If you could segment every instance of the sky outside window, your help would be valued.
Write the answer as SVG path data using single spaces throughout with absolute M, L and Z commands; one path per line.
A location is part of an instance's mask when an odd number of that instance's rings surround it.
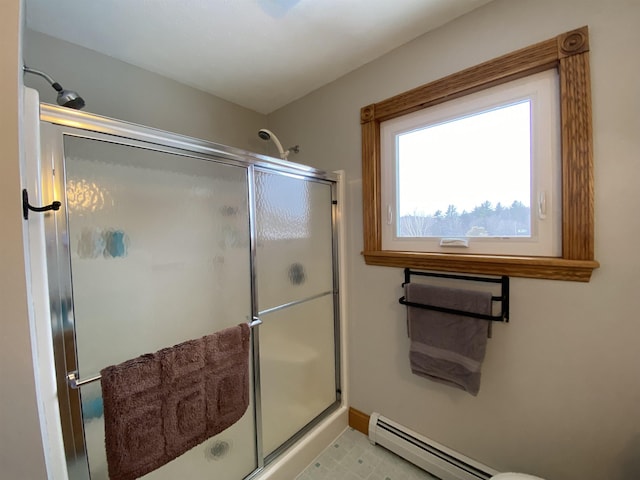
M 400 217 L 408 215 L 433 216 L 437 211 L 446 212 L 450 205 L 454 205 L 458 213 L 470 212 L 488 200 L 494 208 L 498 203 L 507 208 L 517 201 L 528 207 L 530 203 L 530 148 L 530 100 L 508 105 L 403 134 L 397 135 L 399 196 L 398 201 L 398 212 Z

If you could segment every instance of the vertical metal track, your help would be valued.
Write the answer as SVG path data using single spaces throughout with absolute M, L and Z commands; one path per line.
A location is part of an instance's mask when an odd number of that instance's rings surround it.
M 256 326 L 252 330 L 253 379 L 254 381 L 254 418 L 256 434 L 255 442 L 257 459 L 257 466 L 260 471 L 264 466 L 262 416 L 261 399 L 260 360 L 260 344 L 259 340 L 260 330 L 260 326 Z M 251 300 L 252 316 L 255 319 L 259 318 L 258 308 L 257 273 L 256 256 L 257 236 L 256 225 L 255 170 L 253 164 L 247 169 L 248 181 L 248 192 L 250 243 Z
M 338 202 L 343 199 L 338 199 L 337 190 L 337 185 L 335 182 L 331 184 L 331 198 L 332 203 L 331 208 L 332 250 L 333 272 L 333 298 L 334 320 L 334 349 L 335 371 L 336 401 L 340 402 L 342 397 L 341 372 L 341 353 L 340 348 L 341 344 L 340 327 L 340 296 L 339 273 L 339 221 L 338 214 L 341 207 Z
M 77 355 L 75 335 L 75 324 L 72 282 L 71 258 L 68 246 L 68 222 L 65 186 L 66 184 L 64 158 L 64 137 L 47 124 L 41 124 L 42 147 L 43 190 L 50 189 L 52 195 L 61 200 L 62 206 L 56 214 L 48 216 L 45 224 L 48 279 L 50 298 L 51 326 L 54 345 L 54 359 L 57 375 L 56 381 L 66 460 L 73 480 L 90 480 L 81 407 L 81 391 L 69 387 L 64 372 L 77 371 Z

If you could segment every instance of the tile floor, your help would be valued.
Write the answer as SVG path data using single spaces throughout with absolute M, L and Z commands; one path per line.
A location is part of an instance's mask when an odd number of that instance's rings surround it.
M 328 447 L 298 476 L 295 480 L 432 480 L 436 478 L 380 446 L 370 444 L 367 436 L 355 430 L 349 428 Z

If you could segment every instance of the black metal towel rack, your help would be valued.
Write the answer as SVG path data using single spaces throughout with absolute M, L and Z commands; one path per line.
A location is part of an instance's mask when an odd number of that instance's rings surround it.
M 488 315 L 436 306 L 410 302 L 403 296 L 399 299 L 399 303 L 407 306 L 472 317 L 492 321 L 509 322 L 509 276 L 493 277 L 485 277 L 428 272 L 416 271 L 405 267 L 404 272 L 405 281 L 402 286 L 409 283 L 412 275 L 424 276 L 480 282 L 498 283 L 501 284 L 501 292 L 500 296 L 492 296 L 492 301 L 497 302 L 501 302 L 501 310 L 500 315 Z

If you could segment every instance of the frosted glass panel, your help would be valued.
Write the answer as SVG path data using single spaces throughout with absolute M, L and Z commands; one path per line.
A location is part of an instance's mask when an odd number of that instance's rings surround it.
M 260 353 L 263 423 L 263 438 L 265 455 L 269 454 L 333 403 L 336 399 L 333 309 L 333 295 L 329 295 L 267 314 L 262 317 L 264 323 L 260 328 Z
M 328 184 L 264 172 L 256 172 L 256 198 L 257 254 L 259 310 L 264 310 L 333 290 L 331 209 L 332 203 L 331 188 Z
M 204 160 L 83 138 L 65 137 L 66 196 L 72 276 L 77 357 L 80 378 L 92 377 L 105 367 L 247 321 L 251 316 L 247 169 Z M 215 475 L 227 478 L 242 478 L 256 468 L 255 431 L 251 405 L 242 419 L 228 430 L 196 447 L 181 457 L 144 477 L 156 479 L 199 479 Z M 107 479 L 102 410 L 99 384 L 90 384 L 81 389 L 86 442 L 92 479 Z

